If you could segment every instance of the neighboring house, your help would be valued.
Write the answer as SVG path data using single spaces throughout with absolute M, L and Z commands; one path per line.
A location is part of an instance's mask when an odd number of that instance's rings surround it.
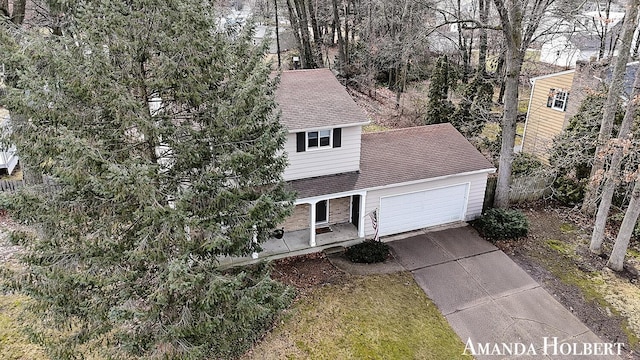
M 604 91 L 612 76 L 612 68 L 606 62 L 594 63 L 578 62 L 575 70 L 570 70 L 538 77 L 531 79 L 532 88 L 523 137 L 522 151 L 536 155 L 543 160 L 547 160 L 548 152 L 553 143 L 553 139 L 565 129 L 569 121 L 577 112 L 581 103 L 588 93 L 596 91 Z M 623 101 L 627 100 L 631 94 L 635 73 L 640 65 L 637 61 L 627 64 L 624 80 Z
M 542 42 L 540 53 L 540 61 L 558 66 L 569 68 L 575 67 L 577 62 L 596 60 L 599 52 L 601 40 L 599 33 L 603 32 L 605 27 L 607 27 L 607 34 L 604 43 L 604 57 L 613 56 L 618 55 L 614 45 L 620 34 L 622 26 L 621 20 L 624 16 L 624 12 L 611 12 L 608 19 L 603 19 L 597 11 L 589 11 L 576 18 L 577 25 L 569 26 L 566 33 L 544 36 Z
M 268 39 L 269 42 L 268 54 L 277 54 L 277 44 L 275 34 L 275 26 L 257 25 L 253 37 L 253 44 L 256 45 L 261 44 Z M 295 47 L 295 41 L 292 31 L 282 26 L 279 29 L 279 35 L 280 51 L 284 52 Z
M 380 236 L 391 235 L 418 229 L 474 219 L 481 215 L 488 174 L 496 170 L 450 123 L 362 134 L 362 126 L 369 123 L 367 116 L 328 69 L 283 71 L 276 98 L 282 113 L 281 121 L 289 132 L 285 148 L 290 163 L 283 176 L 298 195 L 293 215 L 284 222 L 285 242 L 289 232 L 305 233 L 309 247 L 317 246 L 317 230 L 336 224 L 345 224 L 353 229 L 353 238 L 373 237 L 375 233 L 370 216 L 375 211 Z
M 523 136 L 522 145 L 522 151 L 526 153 L 534 154 L 544 159 L 552 143 L 553 138 L 563 130 L 566 126 L 565 120 L 569 102 L 575 100 L 570 98 L 575 69 L 537 77 L 530 79 L 532 87 Z
M 600 41 L 599 37 L 595 34 L 579 34 L 577 33 L 570 36 L 566 35 L 560 35 L 554 37 L 542 44 L 540 52 L 540 61 L 546 63 L 573 69 L 578 61 L 588 61 L 592 59 L 596 59 L 598 56 Z

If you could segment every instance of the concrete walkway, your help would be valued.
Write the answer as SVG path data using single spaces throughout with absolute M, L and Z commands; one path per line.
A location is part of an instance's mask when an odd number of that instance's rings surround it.
M 389 243 L 398 262 L 406 269 L 411 271 L 418 284 L 435 303 L 453 328 L 477 359 L 619 359 L 616 344 L 605 344 L 578 319 L 557 301 L 523 270 L 501 251 L 481 238 L 474 230 L 468 227 L 462 227 L 416 235 Z

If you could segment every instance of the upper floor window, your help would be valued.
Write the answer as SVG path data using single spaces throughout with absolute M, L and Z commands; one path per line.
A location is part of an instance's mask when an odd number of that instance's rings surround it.
M 340 128 L 331 129 L 312 131 L 304 131 L 296 133 L 296 151 L 299 152 L 310 150 L 325 148 L 337 148 L 341 147 L 342 129 Z
M 553 89 L 552 87 L 549 91 L 547 102 L 547 107 L 557 110 L 562 111 L 566 111 L 566 108 L 568 100 L 569 92 L 564 89 Z
M 323 130 L 321 131 L 315 131 L 307 132 L 307 149 L 315 149 L 325 147 L 331 147 L 331 130 Z

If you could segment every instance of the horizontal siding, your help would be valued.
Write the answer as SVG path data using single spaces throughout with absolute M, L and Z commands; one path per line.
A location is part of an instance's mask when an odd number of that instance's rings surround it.
M 355 171 L 359 170 L 361 139 L 361 126 L 342 128 L 341 147 L 314 150 L 302 152 L 296 152 L 296 134 L 292 133 L 288 134 L 285 150 L 288 157 L 289 164 L 284 173 L 284 179 L 288 181 L 298 179 L 342 173 Z
M 552 144 L 553 138 L 561 132 L 565 125 L 565 118 L 566 112 L 553 109 L 546 106 L 550 88 L 570 90 L 569 103 L 573 100 L 571 96 L 571 89 L 574 73 L 568 73 L 543 79 L 536 80 L 529 106 L 527 122 L 524 135 L 523 144 L 523 152 L 530 153 L 537 155 L 544 159 L 547 158 L 548 151 Z
M 423 183 L 400 186 L 370 191 L 368 190 L 365 205 L 365 211 L 363 212 L 365 227 L 365 235 L 372 236 L 374 232 L 371 224 L 371 219 L 366 215 L 380 206 L 380 198 L 384 197 L 438 188 L 466 183 L 470 183 L 467 206 L 465 214 L 465 220 L 468 221 L 475 219 L 481 214 L 484 200 L 484 196 L 486 185 L 487 173 L 479 174 L 460 176 L 439 180 L 423 182 Z

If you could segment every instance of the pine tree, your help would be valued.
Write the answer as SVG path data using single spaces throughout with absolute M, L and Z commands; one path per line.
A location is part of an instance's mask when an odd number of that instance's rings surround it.
M 276 82 L 263 58 L 263 50 L 252 47 L 250 31 L 232 34 L 217 30 L 213 3 L 188 0 L 138 0 L 127 2 L 81 2 L 75 9 L 69 31 L 74 37 L 23 33 L 21 37 L 0 36 L 0 63 L 13 64 L 9 86 L 0 103 L 27 120 L 13 123 L 12 139 L 22 158 L 56 181 L 57 187 L 35 186 L 25 188 L 10 200 L 12 216 L 36 229 L 35 236 L 23 236 L 25 274 L 18 278 L 18 288 L 33 299 L 42 317 L 57 326 L 68 326 L 63 342 L 42 337 L 53 358 L 72 358 L 81 344 L 92 345 L 110 357 L 168 358 L 181 359 L 227 358 L 242 352 L 290 301 L 292 291 L 271 280 L 264 268 L 231 272 L 219 269 L 219 256 L 245 256 L 258 250 L 273 228 L 289 214 L 293 197 L 281 177 L 287 162 L 282 151 L 286 133 L 278 121 L 274 96 Z M 19 45 L 21 52 L 5 51 Z
M 452 124 L 464 135 L 468 138 L 476 137 L 482 130 L 489 119 L 493 93 L 493 88 L 483 72 L 478 72 L 469 83 L 464 85 L 462 93 L 462 99 L 455 109 L 451 119 Z
M 441 56 L 438 60 L 431 75 L 428 93 L 428 97 L 426 120 L 426 124 L 434 124 L 448 122 L 455 109 L 452 102 L 449 99 L 449 89 L 455 85 L 457 80 L 457 76 L 454 68 L 450 64 L 446 56 Z

